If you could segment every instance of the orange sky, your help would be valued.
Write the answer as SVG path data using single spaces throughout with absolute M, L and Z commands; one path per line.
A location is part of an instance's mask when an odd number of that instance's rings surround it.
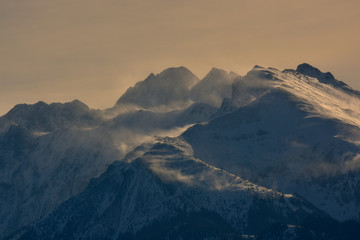
M 111 107 L 122 93 L 131 85 L 143 79 L 151 72 L 157 73 L 170 66 L 185 66 L 201 78 L 214 66 L 219 68 L 244 74 L 255 65 L 270 66 L 281 69 L 294 68 L 300 63 L 307 62 L 325 71 L 330 71 L 340 80 L 344 81 L 354 88 L 360 90 L 360 0 L 301 0 L 224 0 L 220 1 L 208 0 L 97 0 L 0 0 L 0 114 L 4 114 L 17 103 L 34 103 L 40 100 L 48 102 L 61 101 L 70 101 L 76 98 L 95 108 L 104 108 Z

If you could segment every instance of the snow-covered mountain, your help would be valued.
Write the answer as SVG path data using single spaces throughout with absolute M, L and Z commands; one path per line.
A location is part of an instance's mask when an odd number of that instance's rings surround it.
M 23 104 L 18 104 L 5 115 L 2 118 L 11 122 L 14 124 L 21 125 L 28 129 L 44 132 L 49 132 L 60 128 L 71 127 L 77 127 L 82 128 L 93 127 L 97 125 L 102 121 L 102 117 L 99 111 L 92 110 L 86 105 L 78 100 L 74 100 L 74 101 L 62 104 L 63 103 L 57 103 L 47 104 L 41 101 L 33 105 Z
M 154 135 L 161 136 L 177 136 L 185 126 L 209 120 L 216 108 L 203 103 L 196 103 L 184 109 L 167 112 L 158 112 L 147 110 L 140 110 L 121 114 L 112 119 L 106 119 L 102 116 L 100 111 L 91 110 L 84 104 L 78 101 L 74 101 L 66 104 L 48 104 L 41 102 L 31 105 L 19 104 L 0 119 L 2 130 L 0 134 L 0 196 L 0 219 L 0 239 L 6 235 L 30 223 L 40 217 L 46 215 L 62 202 L 84 190 L 91 178 L 98 176 L 114 161 L 122 158 L 135 147 L 147 141 L 152 141 Z
M 255 66 L 245 77 L 214 68 L 201 80 L 184 67 L 170 68 L 156 75 L 152 74 L 145 80 L 128 89 L 113 108 L 104 111 L 91 109 L 78 100 L 68 103 L 18 105 L 0 119 L 0 239 L 10 235 L 11 239 L 226 239 L 358 239 L 360 214 L 360 93 L 337 79 L 330 73 L 324 73 L 308 64 L 300 64 L 296 70 L 287 69 L 283 71 Z
M 21 227 L 50 212 L 63 201 L 76 194 L 80 193 L 87 185 L 90 179 L 102 173 L 113 160 L 121 158 L 122 154 L 110 141 L 108 137 L 89 130 L 71 129 L 42 134 L 29 130 L 22 126 L 12 125 L 6 133 L 0 136 L 0 216 L 1 220 L 0 227 L 0 232 L 2 236 L 16 230 Z
M 268 231 L 276 224 L 283 224 L 305 228 L 306 220 L 311 219 L 316 222 L 331 223 L 338 228 L 337 223 L 303 199 L 289 194 L 285 194 L 256 185 L 241 178 L 219 169 L 193 157 L 192 148 L 185 142 L 179 139 L 165 138 L 160 140 L 143 155 L 131 161 L 122 161 L 113 163 L 101 177 L 92 181 L 84 192 L 64 203 L 47 218 L 31 226 L 23 231 L 19 239 L 208 239 L 241 239 L 246 236 L 261 234 Z M 310 226 L 310 230 L 326 238 L 328 233 L 314 226 Z
M 329 81 L 334 80 L 334 85 L 325 84 L 316 79 L 292 70 L 279 71 L 275 69 L 268 69 L 256 67 L 245 76 L 234 81 L 233 89 L 232 104 L 240 107 L 205 124 L 196 125 L 182 135 L 194 150 L 195 156 L 215 166 L 229 171 L 261 185 L 287 192 L 295 192 L 330 214 L 340 220 L 354 219 L 360 220 L 359 182 L 360 132 L 360 96 L 347 94 L 347 88 L 343 90 L 343 85 L 339 86 L 334 78 L 328 78 Z
M 134 86 L 129 88 L 120 98 L 116 103 L 116 107 L 123 105 L 135 105 L 135 106 L 147 109 L 163 109 L 176 108 L 187 106 L 190 102 L 190 98 L 189 94 L 190 90 L 199 80 L 194 74 L 184 67 L 180 67 L 176 68 L 169 68 L 158 74 L 157 75 L 151 74 L 143 81 L 139 82 Z

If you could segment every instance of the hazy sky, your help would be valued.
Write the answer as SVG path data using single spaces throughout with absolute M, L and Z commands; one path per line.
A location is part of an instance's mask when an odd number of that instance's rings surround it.
M 17 103 L 34 103 L 41 99 L 46 102 L 80 100 L 94 108 L 110 108 L 125 90 L 131 85 L 143 79 L 151 72 L 157 73 L 171 66 L 185 66 L 201 78 L 213 67 L 244 74 L 256 64 L 275 67 L 279 69 L 294 68 L 300 63 L 307 62 L 325 71 L 330 71 L 339 79 L 360 91 L 360 0 L 224 0 L 220 1 L 206 0 L 79 0 L 0 0 L 0 115 L 4 114 Z

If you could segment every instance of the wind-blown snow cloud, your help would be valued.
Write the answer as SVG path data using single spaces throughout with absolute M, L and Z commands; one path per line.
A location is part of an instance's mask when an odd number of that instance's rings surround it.
M 136 147 L 144 143 L 156 143 L 156 138 L 161 137 L 177 137 L 194 124 L 191 124 L 183 127 L 175 127 L 171 129 L 165 130 L 154 129 L 148 132 L 138 132 L 135 130 L 129 130 L 125 128 L 119 129 L 115 132 L 111 133 L 114 140 L 114 145 L 124 154 L 125 154 L 131 151 Z

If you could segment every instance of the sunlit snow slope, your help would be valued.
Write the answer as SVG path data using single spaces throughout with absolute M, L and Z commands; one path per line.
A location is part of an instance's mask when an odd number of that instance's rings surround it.
M 323 83 L 317 79 L 302 74 L 293 70 L 280 71 L 272 68 L 267 69 L 257 66 L 244 77 L 236 79 L 233 85 L 232 102 L 222 105 L 231 111 L 213 120 L 206 124 L 196 125 L 182 135 L 193 148 L 196 156 L 207 162 L 262 185 L 282 191 L 297 193 L 338 219 L 355 219 L 360 220 L 359 176 L 360 158 L 360 99 L 356 91 L 351 91 L 338 81 Z

